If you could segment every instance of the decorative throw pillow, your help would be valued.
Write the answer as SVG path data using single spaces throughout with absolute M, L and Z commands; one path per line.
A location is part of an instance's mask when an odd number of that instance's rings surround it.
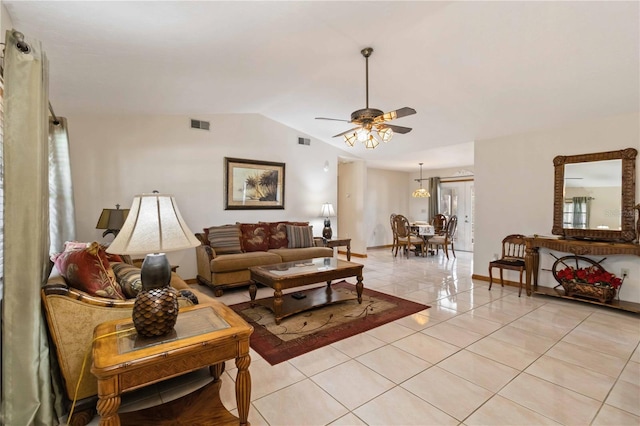
M 90 294 L 90 295 L 121 300 L 125 298 L 116 280 L 105 251 L 101 247 L 98 242 L 93 242 L 84 248 L 75 248 L 65 251 L 56 257 L 55 262 L 56 267 L 60 273 L 65 279 L 69 285 Z
M 313 247 L 314 245 L 312 226 L 296 226 L 287 224 L 286 226 L 288 243 L 288 248 L 298 248 Z
M 267 223 L 258 223 L 256 224 L 240 224 L 241 239 L 240 237 L 242 252 L 267 251 L 269 248 L 269 228 Z
M 226 254 L 241 253 L 242 251 L 240 241 L 240 227 L 237 225 L 224 225 L 222 226 L 217 226 L 208 228 L 207 233 L 209 244 L 215 251 L 218 254 Z
M 180 295 L 185 298 L 189 300 L 192 304 L 196 305 L 200 303 L 197 297 L 192 291 L 183 289 L 179 291 Z
M 287 222 L 271 222 L 265 223 L 269 229 L 269 249 L 288 248 L 288 241 L 287 237 L 286 226 Z
M 113 262 L 111 265 L 118 283 L 126 298 L 136 298 L 137 294 L 142 290 L 141 271 L 138 267 L 122 262 Z

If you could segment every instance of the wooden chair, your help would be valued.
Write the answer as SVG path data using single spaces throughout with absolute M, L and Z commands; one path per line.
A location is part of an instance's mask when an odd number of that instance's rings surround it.
M 390 223 L 392 234 L 393 241 L 392 244 L 391 252 L 393 253 L 396 248 L 397 242 L 397 233 L 395 229 L 395 224 L 394 220 L 397 214 L 393 213 L 390 216 Z
M 401 246 L 408 257 L 408 252 L 415 249 L 417 254 L 418 248 L 424 257 L 425 251 L 425 243 L 422 237 L 411 231 L 408 219 L 402 215 L 396 215 L 393 221 L 396 233 L 396 242 L 395 246 L 394 257 L 397 256 L 398 250 Z
M 447 217 L 442 214 L 436 214 L 431 220 L 431 225 L 434 226 L 434 234 L 437 235 L 442 235 L 445 233 L 446 223 L 446 218 Z
M 446 225 L 445 231 L 443 235 L 437 235 L 429 239 L 429 245 L 436 248 L 436 255 L 440 246 L 441 246 L 445 252 L 447 259 L 449 259 L 448 251 L 448 247 L 451 246 L 451 250 L 455 258 L 454 241 L 455 235 L 457 228 L 457 216 L 453 215 L 449 219 Z
M 491 290 L 492 284 L 492 268 L 499 268 L 500 272 L 500 280 L 502 287 L 504 287 L 503 274 L 503 269 L 519 271 L 519 298 L 521 294 L 523 282 L 523 273 L 525 269 L 525 236 L 520 234 L 510 234 L 502 240 L 502 254 L 500 259 L 494 260 L 489 263 L 489 275 L 490 281 L 489 290 Z

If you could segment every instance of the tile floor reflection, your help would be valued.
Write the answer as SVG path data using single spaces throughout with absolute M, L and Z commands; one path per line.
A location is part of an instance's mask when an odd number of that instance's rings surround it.
M 255 352 L 251 351 L 252 401 L 249 418 L 252 426 L 372 425 L 640 425 L 640 316 L 592 305 L 539 296 L 518 298 L 518 288 L 494 286 L 489 293 L 487 282 L 471 280 L 473 254 L 459 251 L 457 259 L 448 260 L 443 256 L 394 258 L 388 249 L 372 249 L 366 259 L 352 258 L 356 262 L 364 264 L 364 286 L 428 305 L 429 309 L 274 366 L 270 365 Z M 147 391 L 139 398 L 124 398 L 121 410 L 127 411 L 160 403 L 189 392 L 211 379 L 205 370 L 157 385 L 157 391 Z M 223 376 L 222 397 L 226 407 L 235 411 L 234 381 L 236 370 L 230 361 Z M 231 304 L 249 300 L 248 291 L 239 289 L 227 292 L 219 300 Z M 269 296 L 268 290 L 258 295 Z

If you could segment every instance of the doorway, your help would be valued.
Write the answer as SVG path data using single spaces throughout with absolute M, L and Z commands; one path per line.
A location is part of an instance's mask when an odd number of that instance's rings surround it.
M 452 181 L 440 183 L 440 211 L 448 218 L 455 214 L 458 218 L 458 223 L 456 235 L 454 239 L 454 246 L 456 250 L 467 251 L 473 252 L 474 236 L 474 180 L 469 180 L 465 181 Z

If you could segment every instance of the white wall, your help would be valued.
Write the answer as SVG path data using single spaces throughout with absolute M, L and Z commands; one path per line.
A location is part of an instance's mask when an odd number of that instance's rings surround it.
M 393 240 L 389 219 L 391 213 L 402 214 L 409 217 L 410 213 L 409 206 L 412 190 L 409 184 L 409 173 L 405 172 L 368 168 L 367 172 L 364 229 L 367 247 L 374 247 L 392 244 Z
M 477 141 L 475 145 L 475 180 L 476 218 L 473 274 L 488 276 L 487 267 L 494 253 L 500 252 L 501 238 L 512 233 L 551 235 L 553 220 L 554 170 L 552 160 L 556 155 L 571 155 L 616 150 L 632 147 L 640 150 L 640 113 L 591 120 L 550 130 Z M 609 256 L 602 266 L 619 276 L 621 268 L 630 268 L 630 275 L 625 282 L 620 293 L 621 299 L 640 303 L 640 258 L 635 256 Z M 550 269 L 554 259 L 545 250 L 541 250 L 541 269 Z M 556 283 L 550 273 L 541 270 L 539 284 L 553 287 Z M 640 198 L 640 185 L 636 185 L 636 203 Z M 510 274 L 505 278 L 517 281 L 517 275 Z M 640 176 L 640 166 L 635 169 Z M 636 182 L 640 182 L 637 175 Z
M 367 171 L 364 161 L 356 160 L 352 161 L 339 163 L 338 176 L 338 233 L 335 235 L 342 238 L 351 238 L 351 253 L 357 255 L 366 255 L 365 222 L 364 218 L 366 210 L 365 205 L 366 195 L 364 190 L 367 180 Z
M 184 219 L 193 232 L 200 232 L 205 227 L 229 223 L 285 220 L 308 221 L 314 226 L 314 235 L 321 236 L 324 220 L 318 216 L 323 202 L 337 203 L 337 160 L 340 150 L 311 138 L 311 146 L 299 145 L 296 138 L 308 136 L 257 114 L 225 114 L 219 115 L 190 117 L 211 122 L 211 131 L 191 129 L 189 116 L 140 116 L 76 115 L 69 117 L 70 147 L 76 213 L 77 239 L 85 241 L 104 241 L 99 230 L 94 229 L 102 208 L 113 208 L 118 202 L 124 209 L 129 207 L 134 195 L 155 190 L 174 195 Z M 224 157 L 232 157 L 285 163 L 285 210 L 224 210 Z M 178 272 L 185 279 L 196 278 L 195 249 L 167 254 L 171 262 L 180 265 Z M 325 161 L 329 162 L 329 172 L 324 171 Z

